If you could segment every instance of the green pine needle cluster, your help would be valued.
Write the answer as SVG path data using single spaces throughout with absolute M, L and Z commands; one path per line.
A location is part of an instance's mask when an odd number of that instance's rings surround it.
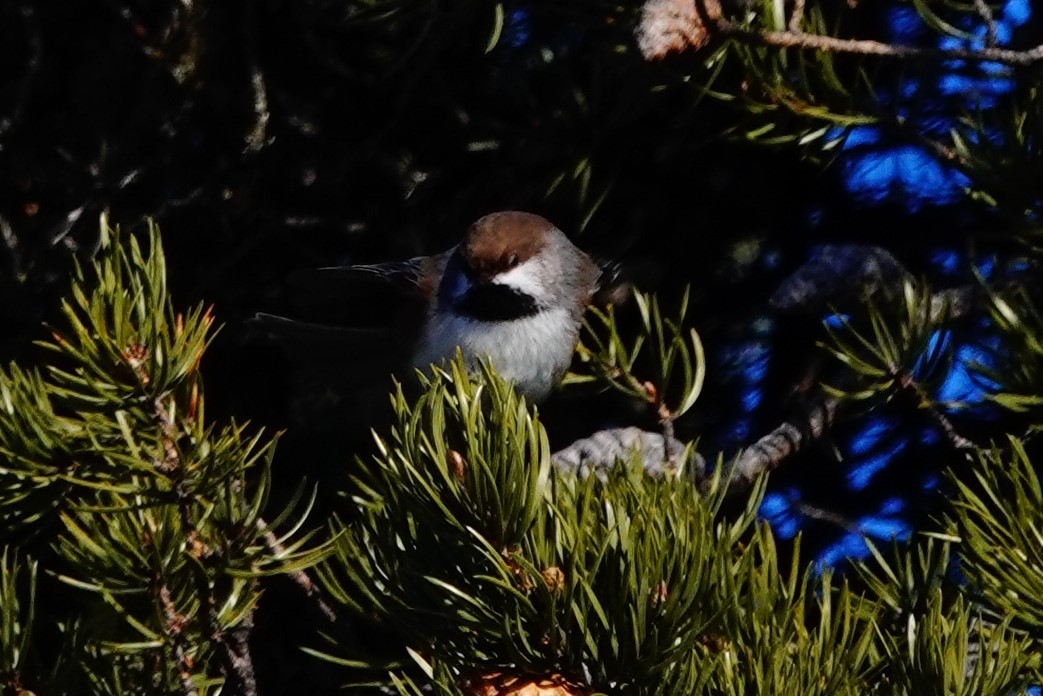
M 419 401 L 395 397 L 397 421 L 372 462 L 362 464 L 354 500 L 360 519 L 334 524 L 339 535 L 335 553 L 322 564 L 323 583 L 337 600 L 399 632 L 406 652 L 391 679 L 401 693 L 514 693 L 526 684 L 566 690 L 552 693 L 701 694 L 831 694 L 1017 694 L 1039 676 L 1039 637 L 1007 602 L 991 602 L 970 586 L 942 580 L 956 568 L 947 546 L 930 537 L 860 566 L 854 584 L 795 558 L 781 569 L 771 529 L 755 520 L 764 478 L 739 511 L 725 512 L 726 489 L 718 479 L 701 495 L 685 477 L 645 475 L 640 462 L 623 462 L 602 476 L 581 477 L 549 466 L 546 442 L 535 413 L 488 367 L 470 376 L 459 361 L 429 377 Z M 882 316 L 871 322 L 888 347 L 870 352 L 901 357 L 924 334 L 898 322 L 890 333 Z M 989 511 L 995 529 L 1023 527 L 1025 517 Z M 977 532 L 964 538 L 961 549 L 1000 541 Z M 1028 529 L 1018 545 L 1008 545 L 1014 558 L 1032 547 Z M 314 653 L 356 668 L 366 666 L 350 656 Z M 966 526 L 968 517 L 957 512 L 952 527 Z M 923 326 L 922 312 L 904 319 Z M 1025 583 L 1039 582 L 1027 572 Z
M 206 422 L 199 363 L 213 332 L 211 313 L 200 306 L 182 314 L 174 311 L 166 286 L 166 268 L 157 228 L 150 227 L 143 249 L 135 237 L 110 230 L 102 220 L 100 247 L 93 261 L 76 269 L 69 298 L 62 303 L 62 320 L 41 345 L 52 357 L 42 371 L 11 365 L 0 373 L 0 517 L 7 544 L 32 546 L 47 562 L 46 575 L 65 584 L 76 599 L 44 629 L 36 622 L 42 636 L 59 636 L 57 651 L 43 638 L 27 640 L 37 562 L 15 560 L 14 552 L 5 550 L 3 647 L 6 684 L 14 684 L 25 664 L 56 664 L 33 681 L 56 691 L 112 693 L 209 693 L 224 683 L 243 689 L 253 678 L 243 656 L 252 614 L 261 596 L 258 578 L 268 572 L 283 572 L 315 562 L 320 551 L 306 549 L 308 534 L 296 539 L 276 539 L 261 520 L 271 483 L 268 468 L 273 440 L 240 424 L 216 425 Z M 28 567 L 28 580 L 19 580 L 19 566 Z

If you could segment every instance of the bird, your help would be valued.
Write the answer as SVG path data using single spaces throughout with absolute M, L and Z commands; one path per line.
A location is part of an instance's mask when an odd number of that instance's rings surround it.
M 607 272 L 545 217 L 528 212 L 509 210 L 487 214 L 470 225 L 460 242 L 442 253 L 386 263 L 321 268 L 301 289 L 316 288 L 315 278 L 328 286 L 331 279 L 344 302 L 362 302 L 365 307 L 386 307 L 383 298 L 392 287 L 398 307 L 379 327 L 349 327 L 314 324 L 267 314 L 257 314 L 257 321 L 272 335 L 294 345 L 326 344 L 326 360 L 342 360 L 346 369 L 362 377 L 373 374 L 372 360 L 391 361 L 393 371 L 425 371 L 459 353 L 472 368 L 483 357 L 525 398 L 538 404 L 549 396 L 569 368 L 586 309 Z

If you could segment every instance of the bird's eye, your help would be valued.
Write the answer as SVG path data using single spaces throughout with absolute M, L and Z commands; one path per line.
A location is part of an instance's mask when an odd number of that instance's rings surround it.
M 516 254 L 512 254 L 507 260 L 508 266 L 512 268 L 518 266 L 519 262 L 519 258 Z

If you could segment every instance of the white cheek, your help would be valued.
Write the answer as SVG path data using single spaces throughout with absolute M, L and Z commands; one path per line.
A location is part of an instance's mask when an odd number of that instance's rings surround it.
M 496 278 L 495 283 L 508 286 L 523 293 L 538 299 L 544 298 L 546 292 L 545 283 L 541 277 L 541 270 L 536 263 L 529 261 L 500 274 Z

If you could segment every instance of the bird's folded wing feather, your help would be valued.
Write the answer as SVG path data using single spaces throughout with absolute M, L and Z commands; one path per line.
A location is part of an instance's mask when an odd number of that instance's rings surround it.
M 387 388 L 391 373 L 411 369 L 410 356 L 424 322 L 434 291 L 448 255 L 444 254 L 436 257 L 422 257 L 394 263 L 325 268 L 297 272 L 288 279 L 293 317 L 258 312 L 249 324 L 274 343 L 285 356 L 291 370 L 291 384 L 295 402 L 305 411 L 322 410 L 355 392 L 377 385 Z

